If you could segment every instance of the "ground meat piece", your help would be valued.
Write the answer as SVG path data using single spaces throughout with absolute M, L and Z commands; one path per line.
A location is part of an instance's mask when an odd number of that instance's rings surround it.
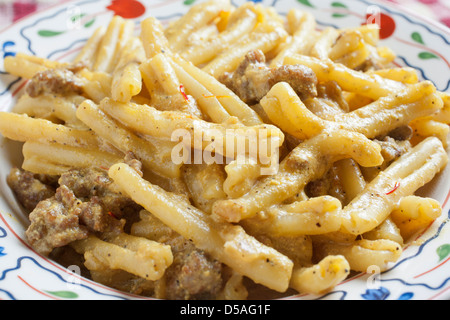
M 36 97 L 44 93 L 48 93 L 65 95 L 70 94 L 82 94 L 83 90 L 83 84 L 79 78 L 75 74 L 82 66 L 74 66 L 67 68 L 49 69 L 38 73 L 34 76 L 27 85 L 26 90 L 27 94 L 31 97 Z
M 108 191 L 108 187 L 112 182 L 109 178 L 106 171 L 102 169 L 98 168 L 85 168 L 81 169 L 76 169 L 65 172 L 67 173 L 62 174 L 59 180 L 59 185 L 63 185 L 66 186 L 73 191 L 76 196 L 81 199 L 87 199 L 93 196 L 100 196 Z
M 374 142 L 378 143 L 381 147 L 381 153 L 384 159 L 384 163 L 379 166 L 370 168 L 361 167 L 361 169 L 365 178 L 368 182 L 372 181 L 379 173 L 387 168 L 395 161 L 403 155 L 411 150 L 412 146 L 410 141 L 398 141 L 388 136 L 379 140 L 374 138 Z
M 380 70 L 384 68 L 384 66 L 378 61 L 380 60 L 379 58 L 377 59 L 372 55 L 364 61 L 361 65 L 354 69 L 357 71 L 366 72 Z
M 13 168 L 7 178 L 7 182 L 9 186 L 12 190 L 16 196 L 18 201 L 24 208 L 30 212 L 35 209 L 39 202 L 46 199 L 51 198 L 55 193 L 55 189 L 49 185 L 42 183 L 33 173 L 16 168 Z
M 301 65 L 285 65 L 278 68 L 270 69 L 269 82 L 270 87 L 280 82 L 285 82 L 289 83 L 302 100 L 318 96 L 317 95 L 317 87 L 318 80 L 313 70 L 308 67 Z
M 388 136 L 395 140 L 400 141 L 406 141 L 410 140 L 413 136 L 413 129 L 409 126 L 402 126 L 400 127 L 395 129 L 388 134 Z
M 184 250 L 178 251 L 174 250 L 174 262 L 166 272 L 166 299 L 173 300 L 208 300 L 215 299 L 217 295 L 222 287 L 222 264 L 218 261 L 210 258 L 202 251 L 195 248 L 194 245 L 181 238 L 177 238 L 186 243 Z
M 141 215 L 142 221 L 135 223 L 133 230 L 133 234 L 137 236 L 141 236 L 170 246 L 173 252 L 174 260 L 172 264 L 166 271 L 164 277 L 161 281 L 164 283 L 165 291 L 159 298 L 173 300 L 209 300 L 216 299 L 218 294 L 222 288 L 223 282 L 222 271 L 222 264 L 218 261 L 212 258 L 202 250 L 197 249 L 193 243 L 174 231 L 149 212 L 142 210 Z
M 344 96 L 342 88 L 334 81 L 330 81 L 321 84 L 317 86 L 318 93 L 318 97 L 327 100 L 330 104 L 334 104 L 337 108 L 335 109 L 346 113 L 350 111 L 349 105 Z
M 250 51 L 235 72 L 231 73 L 226 73 L 218 79 L 234 92 L 245 102 L 251 104 L 258 103 L 270 90 L 276 83 L 283 82 L 289 83 L 302 100 L 308 98 L 317 96 L 317 87 L 318 80 L 312 69 L 305 66 L 299 65 L 284 66 L 277 68 L 271 68 L 267 67 L 265 57 L 262 51 L 261 50 Z
M 87 226 L 89 230 L 97 232 L 109 232 L 118 233 L 122 231 L 124 223 L 116 217 L 109 211 L 105 211 L 101 201 L 98 197 L 92 197 L 89 202 L 83 202 L 79 205 L 80 213 L 80 221 L 83 225 Z
M 130 152 L 127 152 L 124 159 L 124 163 L 125 163 L 135 170 L 142 178 L 143 174 L 143 167 L 142 162 L 137 159 L 133 152 L 129 151 Z
M 340 200 L 344 205 L 346 202 L 346 196 L 345 191 L 340 180 L 335 167 L 332 167 L 322 178 L 312 181 L 305 186 L 305 191 L 307 195 L 311 198 L 329 195 Z
M 120 219 L 131 214 L 138 212 L 141 208 L 127 196 L 123 195 L 115 190 L 113 181 L 109 177 L 107 171 L 100 168 L 86 168 L 88 169 L 71 170 L 63 174 L 59 180 L 59 184 L 66 186 L 73 191 L 76 196 L 77 197 L 86 202 L 94 201 L 98 205 L 102 207 L 103 211 L 118 219 Z
M 35 209 L 31 212 L 30 217 L 31 224 L 26 233 L 27 238 L 32 247 L 39 253 L 46 256 L 50 254 L 54 248 L 61 247 L 66 245 L 74 241 L 87 238 L 89 229 L 79 224 L 79 216 L 81 212 L 77 206 L 79 202 L 71 190 L 62 185 L 56 192 L 55 196 L 49 199 L 40 202 Z
M 404 154 L 408 152 L 411 148 L 411 143 L 408 141 L 398 141 L 390 137 L 385 137 L 382 141 L 378 140 L 373 140 L 381 146 L 381 153 L 385 161 L 385 166 L 387 166 L 399 158 Z

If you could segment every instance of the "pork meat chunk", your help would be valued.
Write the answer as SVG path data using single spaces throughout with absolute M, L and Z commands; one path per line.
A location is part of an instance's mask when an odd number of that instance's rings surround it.
M 176 240 L 184 243 L 182 251 L 179 245 L 172 245 L 174 252 L 174 261 L 170 268 L 166 271 L 166 285 L 167 299 L 172 300 L 210 300 L 215 298 L 222 286 L 222 264 L 218 261 L 209 257 L 206 253 L 195 248 L 193 244 L 180 237 Z
M 80 225 L 80 216 L 81 210 L 77 207 L 81 203 L 75 196 L 71 190 L 64 186 L 58 188 L 54 197 L 41 201 L 29 216 L 31 224 L 26 232 L 27 239 L 32 247 L 40 254 L 47 256 L 56 248 L 64 246 L 74 241 L 87 238 L 89 231 L 85 226 Z
M 77 94 L 83 94 L 83 82 L 76 76 L 76 72 L 85 67 L 80 64 L 65 68 L 50 69 L 39 72 L 35 75 L 33 77 L 27 85 L 26 90 L 27 94 L 31 97 L 37 97 L 44 93 L 48 93 L 64 95 Z
M 245 102 L 249 104 L 258 103 L 270 90 L 276 83 L 283 82 L 288 82 L 302 100 L 317 96 L 317 88 L 318 80 L 312 69 L 302 65 L 285 65 L 278 68 L 269 68 L 266 64 L 266 59 L 264 53 L 259 50 L 249 51 L 244 60 L 233 73 L 226 73 L 218 79 L 229 88 Z
M 17 168 L 13 168 L 7 178 L 7 182 L 9 186 L 15 195 L 20 204 L 29 212 L 35 209 L 39 202 L 45 200 L 54 196 L 55 192 L 55 188 L 48 184 L 44 183 L 36 177 L 36 175 L 30 172 Z
M 107 171 L 99 168 L 86 168 L 88 169 L 71 170 L 63 174 L 59 180 L 59 184 L 66 186 L 73 191 L 78 198 L 85 202 L 89 202 L 96 207 L 101 207 L 103 211 L 116 218 L 121 219 L 139 212 L 140 207 L 127 196 L 124 195 L 117 191 L 113 182 L 109 177 Z M 91 205 L 89 209 L 93 209 Z

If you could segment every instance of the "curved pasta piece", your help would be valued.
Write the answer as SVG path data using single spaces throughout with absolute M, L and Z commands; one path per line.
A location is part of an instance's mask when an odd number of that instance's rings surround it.
M 258 212 L 273 205 L 278 204 L 294 195 L 304 188 L 309 182 L 319 178 L 329 169 L 334 162 L 348 158 L 354 158 L 361 166 L 379 166 L 383 161 L 380 151 L 380 146 L 360 134 L 339 130 L 328 133 L 323 133 L 302 143 L 287 156 L 281 163 L 277 174 L 262 179 L 245 195 L 237 199 L 223 200 L 216 202 L 213 207 L 213 213 L 230 222 L 236 222 L 253 217 Z
M 387 269 L 390 262 L 396 262 L 400 257 L 403 251 L 401 245 L 394 241 L 383 239 L 378 240 L 361 240 L 351 243 L 323 242 L 317 245 L 317 253 L 319 256 L 340 255 L 344 256 L 350 266 L 351 270 L 361 272 L 367 272 L 369 268 L 378 267 L 380 271 L 384 271 Z
M 293 203 L 288 205 L 275 206 L 268 208 L 262 218 L 258 216 L 242 222 L 245 227 L 268 235 L 293 237 L 304 235 L 316 235 L 334 232 L 340 230 L 342 223 L 342 219 L 341 215 L 342 205 L 338 199 L 328 196 L 323 196 Z
M 133 236 L 126 234 L 120 234 L 111 237 L 105 241 L 101 240 L 95 236 L 91 235 L 86 239 L 74 242 L 71 245 L 78 253 L 83 254 L 86 260 L 85 264 L 88 269 L 93 270 L 117 269 L 126 271 L 147 280 L 158 280 L 164 275 L 165 271 L 173 262 L 173 256 L 170 246 L 166 245 L 142 238 Z
M 439 139 L 432 137 L 422 142 L 397 160 L 389 167 L 368 184 L 362 193 L 359 195 L 348 205 L 342 211 L 344 219 L 343 224 L 343 231 L 357 235 L 367 232 L 373 229 L 383 222 L 392 212 L 402 198 L 413 194 L 420 188 L 432 180 L 448 163 L 448 155 Z
M 396 224 L 404 240 L 407 241 L 414 235 L 428 227 L 432 222 L 441 216 L 442 212 L 442 208 L 439 202 L 433 199 L 414 196 L 403 197 L 396 209 L 392 212 L 391 217 L 392 221 Z
M 350 272 L 350 265 L 344 256 L 340 255 L 331 255 L 326 257 L 317 264 L 310 267 L 301 267 L 294 269 L 292 278 L 290 283 L 290 287 L 304 294 L 323 294 L 330 290 L 347 278 Z
M 259 102 L 271 121 L 290 134 L 299 139 L 309 139 L 325 130 L 336 130 L 341 129 L 360 133 L 371 139 L 385 135 L 399 127 L 409 125 L 414 119 L 432 115 L 443 108 L 444 102 L 431 82 L 425 81 L 394 92 L 350 113 L 338 113 L 334 115 L 330 115 L 324 120 L 310 111 L 288 83 L 283 82 L 275 84 L 268 94 Z
M 215 153 L 222 155 L 228 158 L 236 159 L 238 155 L 243 155 L 258 143 L 260 147 L 262 142 L 270 140 L 274 144 L 273 147 L 280 147 L 284 141 L 284 134 L 277 126 L 263 124 L 249 127 L 239 124 L 221 124 L 211 123 L 183 113 L 174 111 L 159 111 L 152 107 L 145 105 L 139 105 L 132 103 L 127 104 L 116 102 L 110 99 L 106 98 L 99 104 L 100 109 L 115 119 L 133 130 L 142 134 L 162 138 L 179 140 L 177 139 L 182 138 L 187 147 L 199 150 L 204 150 L 207 148 L 214 148 Z
M 274 290 L 282 292 L 287 291 L 294 263 L 288 258 L 272 248 L 266 246 L 247 234 L 242 227 L 221 222 L 217 222 L 179 196 L 167 192 L 161 188 L 146 181 L 139 174 L 126 164 L 116 164 L 109 171 L 110 176 L 118 185 L 125 192 L 136 202 L 152 213 L 165 224 L 184 237 L 193 241 L 196 247 L 209 253 L 215 258 L 229 266 L 239 273 L 248 277 L 257 283 L 260 283 Z

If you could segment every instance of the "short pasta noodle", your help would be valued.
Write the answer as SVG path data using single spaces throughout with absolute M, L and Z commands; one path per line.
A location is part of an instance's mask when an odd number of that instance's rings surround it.
M 416 194 L 419 189 L 433 181 L 447 167 L 450 114 L 450 94 L 439 91 L 431 81 L 423 81 L 416 69 L 394 65 L 395 53 L 380 42 L 379 29 L 374 24 L 344 28 L 327 27 L 320 30 L 313 14 L 294 8 L 282 15 L 271 8 L 249 1 L 239 7 L 228 0 L 209 0 L 193 5 L 187 13 L 166 25 L 150 15 L 138 23 L 117 16 L 94 32 L 73 61 L 60 62 L 21 53 L 4 58 L 5 71 L 26 81 L 25 89 L 10 112 L 0 112 L 0 135 L 21 144 L 22 166 L 12 170 L 7 180 L 19 203 L 29 210 L 30 225 L 25 233 L 30 246 L 42 255 L 79 265 L 96 282 L 138 295 L 160 299 L 268 299 L 294 293 L 320 295 L 333 290 L 353 272 L 367 272 L 373 265 L 384 271 L 401 258 L 405 246 L 443 214 L 439 201 Z

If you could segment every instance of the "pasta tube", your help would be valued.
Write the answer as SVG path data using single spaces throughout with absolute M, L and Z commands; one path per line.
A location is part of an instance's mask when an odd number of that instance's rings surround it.
M 171 194 L 141 178 L 137 172 L 125 164 L 117 164 L 111 168 L 109 172 L 110 176 L 118 185 L 123 190 L 136 202 L 140 204 L 173 230 L 186 238 L 192 240 L 198 248 L 207 252 L 220 261 L 231 267 L 237 272 L 250 278 L 257 283 L 260 283 L 274 290 L 282 292 L 287 290 L 293 267 L 292 261 L 272 248 L 267 247 L 245 233 L 242 227 L 230 225 L 226 223 L 217 222 L 178 196 Z
M 105 114 L 91 101 L 87 100 L 80 105 L 77 111 L 77 117 L 88 126 L 101 138 L 109 142 L 125 154 L 130 151 L 142 162 L 145 168 L 165 177 L 176 178 L 180 177 L 180 165 L 174 164 L 171 160 L 171 152 L 167 154 L 168 158 L 163 156 L 163 148 L 157 144 L 137 136 L 116 122 Z
M 392 212 L 403 197 L 413 194 L 420 188 L 432 180 L 448 163 L 448 157 L 446 152 L 443 147 L 442 142 L 436 138 L 432 137 L 425 140 L 396 161 L 388 168 L 382 172 L 370 183 L 366 187 L 363 192 L 359 195 L 348 205 L 344 209 L 342 213 L 344 218 L 342 231 L 357 235 L 370 231 L 382 223 Z
M 58 143 L 64 145 L 68 145 L 76 147 L 85 147 L 98 148 L 100 144 L 98 139 L 92 131 L 74 129 L 63 125 L 57 125 L 47 120 L 31 118 L 27 114 L 21 115 L 13 113 L 0 112 L 0 132 L 3 136 L 13 140 L 22 142 L 33 141 L 43 143 Z
M 347 278 L 350 272 L 350 266 L 345 257 L 338 255 L 334 256 L 330 255 L 322 260 L 316 265 L 309 267 L 298 267 L 294 269 L 293 275 L 290 284 L 291 287 L 301 293 L 316 294 L 323 294 L 337 285 Z
M 285 64 L 300 64 L 308 66 L 315 72 L 320 82 L 336 81 L 343 90 L 351 92 L 355 92 L 375 100 L 385 96 L 405 89 L 405 85 L 403 83 L 384 78 L 381 77 L 375 74 L 365 74 L 346 67 L 341 64 L 306 56 L 298 55 L 293 55 L 285 58 Z
M 92 235 L 86 239 L 74 242 L 71 245 L 77 252 L 83 254 L 86 260 L 85 263 L 86 267 L 91 270 L 123 270 L 147 280 L 157 280 L 163 277 L 165 270 L 173 263 L 173 257 L 170 246 L 165 245 L 149 240 L 125 234 L 120 234 L 104 241 Z
M 329 133 L 322 133 L 315 137 L 302 143 L 283 160 L 277 174 L 265 178 L 260 181 L 245 195 L 237 199 L 217 201 L 213 207 L 213 213 L 230 222 L 237 222 L 252 217 L 260 211 L 272 205 L 280 203 L 301 191 L 309 182 L 319 178 L 329 169 L 334 162 L 348 158 L 353 158 L 363 166 L 379 166 L 383 161 L 380 151 L 380 146 L 359 134 L 343 131 L 333 131 Z

